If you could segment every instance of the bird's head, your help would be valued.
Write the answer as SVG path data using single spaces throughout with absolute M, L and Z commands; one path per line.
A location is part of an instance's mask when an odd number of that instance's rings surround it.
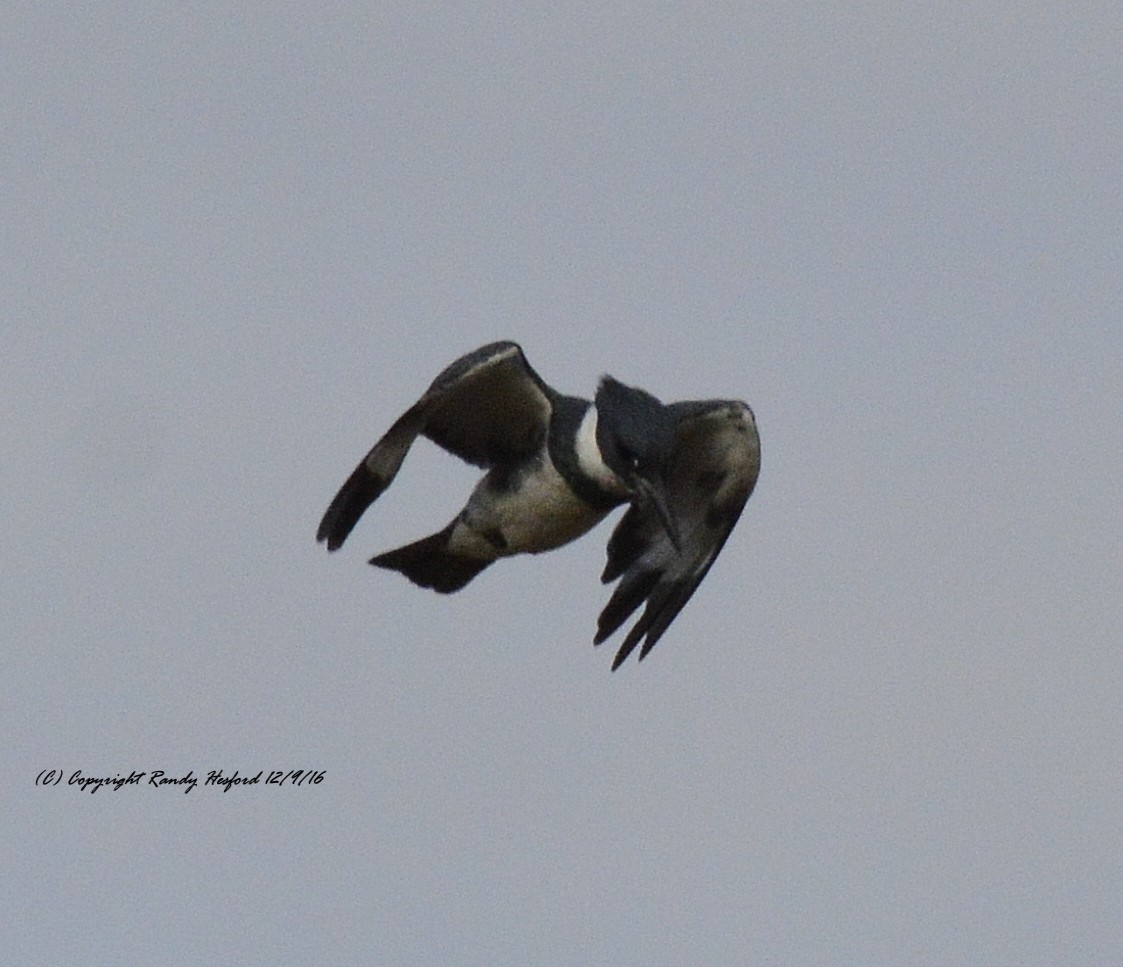
M 668 475 L 668 467 L 674 441 L 675 423 L 665 405 L 649 393 L 623 384 L 608 375 L 601 380 L 595 399 L 597 411 L 597 444 L 604 462 L 641 502 L 653 508 L 676 550 L 681 548 L 680 536 L 671 509 Z

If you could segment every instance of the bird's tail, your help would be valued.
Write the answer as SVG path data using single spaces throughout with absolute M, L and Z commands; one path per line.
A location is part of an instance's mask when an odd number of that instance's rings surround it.
M 449 539 L 455 526 L 455 522 L 440 532 L 410 544 L 381 554 L 371 559 L 369 563 L 381 567 L 399 571 L 417 585 L 443 593 L 459 591 L 492 562 L 455 554 L 448 549 Z

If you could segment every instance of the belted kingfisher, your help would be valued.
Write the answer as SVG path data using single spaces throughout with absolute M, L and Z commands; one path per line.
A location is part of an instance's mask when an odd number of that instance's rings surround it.
M 760 465 L 759 439 L 753 413 L 744 402 L 723 400 L 663 403 L 648 393 L 603 376 L 593 402 L 554 391 L 531 367 L 517 343 L 500 340 L 453 361 L 371 449 L 333 499 L 320 524 L 316 538 L 332 552 L 341 546 L 363 513 L 391 483 L 419 433 L 461 459 L 486 470 L 462 511 L 441 532 L 372 558 L 370 564 L 399 571 L 415 583 L 445 594 L 459 590 L 498 558 L 555 549 L 586 533 L 618 505 L 630 504 L 609 540 L 602 583 L 621 580 L 599 618 L 594 644 L 602 644 L 646 601 L 646 608 L 621 645 L 611 668 L 616 669 L 643 638 L 640 660 L 650 651 L 695 591 L 725 543 L 755 485 Z

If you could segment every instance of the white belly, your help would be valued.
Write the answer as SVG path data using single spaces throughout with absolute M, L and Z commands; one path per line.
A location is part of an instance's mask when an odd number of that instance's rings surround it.
M 603 519 L 607 511 L 592 508 L 571 491 L 547 456 L 511 490 L 496 490 L 490 477 L 485 477 L 477 486 L 450 539 L 450 550 L 482 559 L 490 559 L 522 553 L 537 553 L 557 548 L 584 534 Z

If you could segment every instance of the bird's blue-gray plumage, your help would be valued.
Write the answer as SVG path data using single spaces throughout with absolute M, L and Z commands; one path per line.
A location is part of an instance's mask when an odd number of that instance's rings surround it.
M 653 647 L 702 581 L 739 517 L 759 473 L 759 439 L 751 410 L 743 402 L 722 400 L 664 404 L 645 392 L 603 377 L 593 402 L 559 393 L 540 380 L 515 342 L 492 343 L 453 362 L 378 441 L 339 491 L 320 523 L 317 538 L 333 551 L 341 545 L 369 505 L 391 484 L 416 436 L 423 435 L 458 457 L 487 471 L 456 518 L 435 535 L 374 557 L 370 563 L 401 571 L 415 583 L 445 593 L 459 590 L 499 557 L 552 550 L 586 533 L 617 505 L 630 504 L 609 540 L 604 582 L 620 581 L 599 619 L 596 645 L 612 635 L 642 604 L 647 606 L 622 643 L 612 666 L 615 670 L 642 639 L 640 659 Z

